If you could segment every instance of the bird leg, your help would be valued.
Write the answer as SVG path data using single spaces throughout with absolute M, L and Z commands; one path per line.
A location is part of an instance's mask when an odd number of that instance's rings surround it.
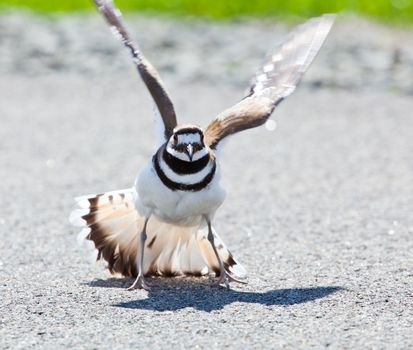
M 208 217 L 205 216 L 206 221 L 208 226 L 208 239 L 214 251 L 216 257 L 218 261 L 220 269 L 220 276 L 218 280 L 217 279 L 217 284 L 225 283 L 224 284 L 229 291 L 230 287 L 229 281 L 230 282 L 231 281 L 245 284 L 245 282 L 237 279 L 232 276 L 227 272 L 221 259 L 219 255 L 216 247 L 214 241 L 214 237 L 212 229 L 211 223 Z
M 138 266 L 138 275 L 135 280 L 133 284 L 127 290 L 142 289 L 149 290 L 150 288 L 146 283 L 144 277 L 143 267 L 144 249 L 145 244 L 147 237 L 146 230 L 148 221 L 151 215 L 149 214 L 145 219 L 144 225 L 142 231 L 140 235 L 140 243 L 137 262 Z

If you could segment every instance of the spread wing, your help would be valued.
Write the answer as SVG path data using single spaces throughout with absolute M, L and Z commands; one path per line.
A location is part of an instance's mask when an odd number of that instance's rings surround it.
M 205 133 L 205 139 L 210 148 L 215 148 L 221 140 L 232 134 L 264 124 L 278 104 L 286 97 L 292 93 L 320 49 L 328 34 L 334 21 L 334 15 L 324 15 L 320 17 L 311 19 L 298 27 L 290 33 L 284 41 L 273 50 L 253 79 L 249 94 L 237 104 L 219 114 L 208 126 Z
M 117 37 L 121 40 L 125 47 L 129 49 L 135 64 L 141 77 L 146 85 L 150 93 L 153 98 L 162 118 L 165 129 L 164 132 L 166 140 L 172 135 L 173 130 L 177 123 L 174 107 L 168 94 L 156 70 L 143 55 L 136 44 L 132 42 L 122 20 L 121 12 L 115 7 L 111 0 L 94 0 L 95 4 L 103 15 Z

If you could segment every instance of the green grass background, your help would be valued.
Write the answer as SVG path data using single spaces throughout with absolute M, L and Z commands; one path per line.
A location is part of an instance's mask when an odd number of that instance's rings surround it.
M 413 0 L 310 0 L 116 0 L 117 5 L 124 11 L 146 11 L 198 16 L 220 19 L 233 18 L 239 16 L 264 16 L 268 17 L 291 16 L 307 17 L 329 12 L 347 11 L 365 15 L 390 22 L 413 23 Z M 0 0 L 0 9 L 5 9 L 9 7 L 22 7 L 43 12 L 62 12 L 86 10 L 93 10 L 91 0 Z

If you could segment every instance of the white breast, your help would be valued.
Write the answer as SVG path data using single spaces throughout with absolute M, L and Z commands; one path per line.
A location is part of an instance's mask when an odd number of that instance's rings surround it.
M 196 192 L 188 191 L 173 191 L 164 185 L 158 177 L 154 169 L 151 160 L 140 172 L 136 180 L 135 186 L 139 196 L 136 207 L 145 212 L 150 210 L 162 220 L 179 224 L 192 224 L 200 220 L 203 215 L 207 215 L 212 216 L 225 199 L 225 192 L 221 187 L 219 183 L 220 175 L 219 167 L 218 165 L 213 179 L 205 189 Z

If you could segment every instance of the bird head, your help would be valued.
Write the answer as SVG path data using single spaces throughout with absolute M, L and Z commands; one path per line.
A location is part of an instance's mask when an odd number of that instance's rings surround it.
M 204 135 L 203 131 L 200 127 L 193 125 L 183 125 L 175 128 L 172 135 L 169 140 L 167 144 L 166 151 L 174 157 L 184 161 L 190 162 L 195 161 L 203 157 L 209 153 L 204 143 Z

